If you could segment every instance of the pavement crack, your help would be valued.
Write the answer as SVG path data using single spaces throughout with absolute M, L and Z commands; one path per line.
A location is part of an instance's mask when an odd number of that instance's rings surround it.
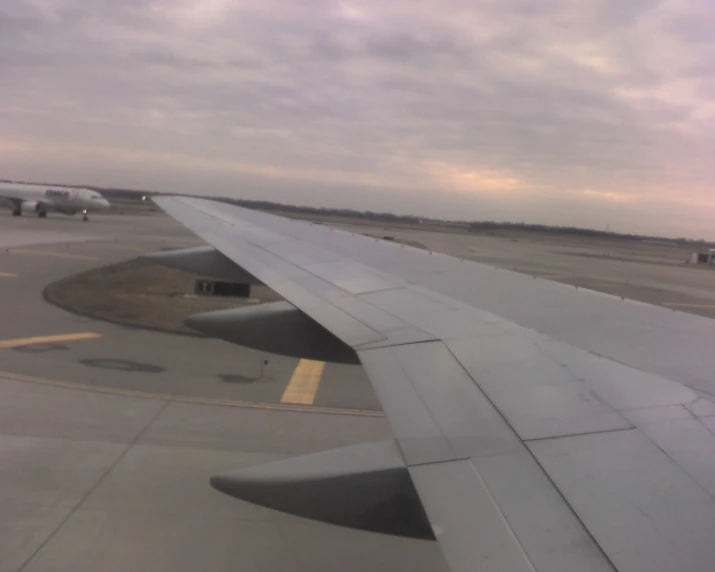
M 122 461 L 130 450 L 139 442 L 146 432 L 165 410 L 174 399 L 166 399 L 158 410 L 118 456 L 68 513 L 55 528 L 41 543 L 23 563 L 17 570 L 17 572 L 23 572 L 32 561 L 57 534 L 73 516 L 76 512 Z

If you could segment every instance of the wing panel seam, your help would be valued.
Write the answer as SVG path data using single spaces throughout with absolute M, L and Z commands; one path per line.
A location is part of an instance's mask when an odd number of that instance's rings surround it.
M 532 439 L 522 439 L 522 442 L 526 444 L 539 442 L 542 441 L 550 441 L 572 437 L 587 435 L 595 435 L 612 433 L 633 431 L 639 429 L 631 424 L 631 427 L 622 427 L 618 428 L 579 432 L 567 434 L 561 434 L 552 436 L 531 438 Z
M 559 497 L 569 509 L 582 528 L 586 535 L 590 538 L 601 554 L 612 567 L 614 570 L 618 570 L 615 564 L 595 537 L 577 512 L 561 490 L 528 446 L 526 442 L 520 438 L 514 427 L 472 376 L 457 357 L 454 354 L 447 344 L 444 344 L 448 351 L 459 365 L 473 382 L 478 390 L 510 429 L 524 445 L 524 449 L 540 469 L 556 493 Z
M 353 347 L 357 351 L 368 351 L 374 349 L 384 349 L 397 347 L 411 345 L 430 343 L 438 342 L 443 343 L 442 339 L 436 338 L 430 338 L 432 339 L 417 340 L 405 342 L 396 342 L 392 343 L 387 339 L 385 339 L 384 344 L 382 341 L 372 342 Z

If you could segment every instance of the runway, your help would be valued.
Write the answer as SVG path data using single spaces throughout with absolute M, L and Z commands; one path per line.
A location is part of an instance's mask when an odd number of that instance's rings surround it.
M 0 459 L 0 571 L 191 570 L 444 570 L 444 562 L 436 544 L 348 530 L 293 517 L 237 501 L 211 490 L 207 478 L 216 472 L 355 443 L 388 439 L 392 435 L 361 367 L 327 364 L 319 373 L 294 359 L 268 355 L 218 341 L 166 334 L 113 325 L 70 314 L 44 302 L 41 292 L 47 284 L 76 272 L 135 257 L 142 252 L 199 244 L 196 238 L 165 216 L 96 216 L 86 225 L 75 217 L 15 218 L 0 210 Z M 294 376 L 305 375 L 313 398 L 284 400 Z M 261 373 L 261 360 L 269 361 Z

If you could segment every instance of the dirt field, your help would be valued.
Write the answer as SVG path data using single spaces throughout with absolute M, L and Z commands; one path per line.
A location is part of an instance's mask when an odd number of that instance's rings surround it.
M 45 289 L 44 296 L 48 301 L 74 313 L 124 325 L 198 336 L 202 335 L 182 325 L 184 320 L 189 315 L 215 310 L 243 306 L 249 303 L 235 300 L 185 297 L 193 294 L 197 276 L 171 269 L 140 259 L 130 261 L 88 271 L 51 284 Z M 275 293 L 263 286 L 253 286 L 251 296 L 263 302 L 281 299 Z

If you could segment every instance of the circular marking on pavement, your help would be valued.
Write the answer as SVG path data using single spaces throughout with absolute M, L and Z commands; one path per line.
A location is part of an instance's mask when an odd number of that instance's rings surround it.
M 135 373 L 161 373 L 165 371 L 165 368 L 151 364 L 143 363 L 130 360 L 114 359 L 81 359 L 79 362 L 90 367 L 94 367 Z

